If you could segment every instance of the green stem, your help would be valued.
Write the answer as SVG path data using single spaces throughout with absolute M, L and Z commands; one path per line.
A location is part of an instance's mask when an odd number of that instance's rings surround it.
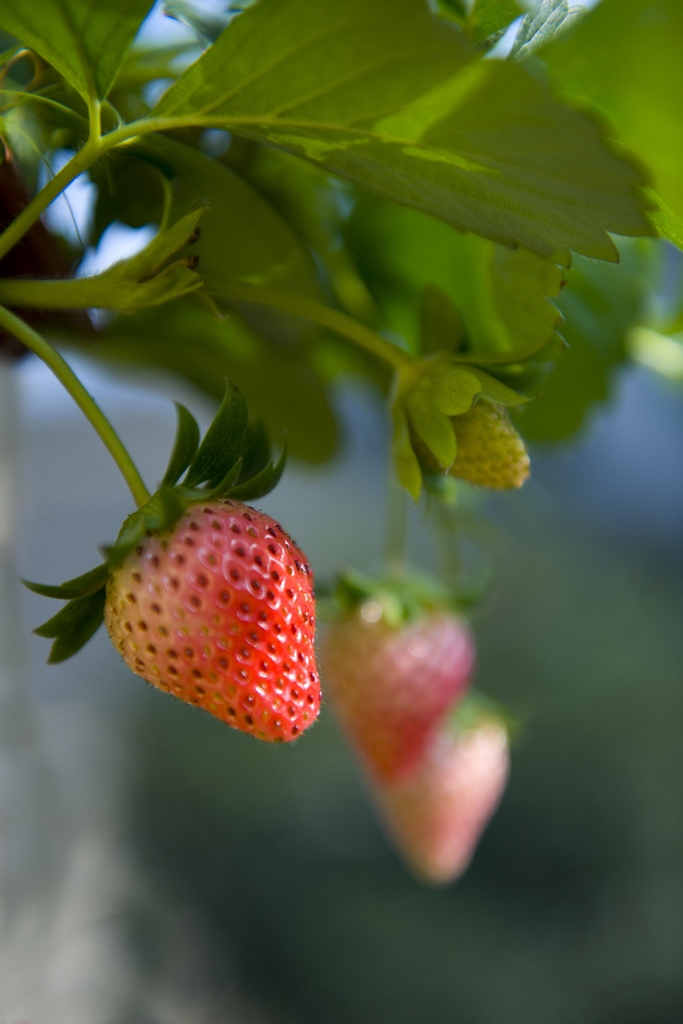
M 97 159 L 99 148 L 87 144 L 54 176 L 12 222 L 0 236 L 0 259 L 5 256 L 33 225 L 54 199 L 58 197 L 65 188 Z
M 408 509 L 406 492 L 398 483 L 392 469 L 390 469 L 387 482 L 386 533 L 386 568 L 389 576 L 401 576 L 405 570 L 408 519 L 407 515 Z
M 41 190 L 0 236 L 0 259 L 15 246 L 53 201 L 79 176 L 110 150 L 143 134 L 175 127 L 177 121 L 150 118 L 124 125 L 104 135 L 100 136 L 100 102 L 94 99 L 88 103 L 90 130 L 89 138 L 83 147 Z M 177 124 L 184 125 L 188 123 L 186 118 Z
M 0 306 L 0 327 L 4 328 L 38 356 L 49 367 L 71 396 L 90 422 L 106 446 L 123 475 L 138 506 L 142 505 L 149 501 L 150 495 L 136 467 L 123 443 L 112 426 L 81 382 L 58 352 L 44 339 L 27 324 L 4 307 Z
M 232 283 L 220 289 L 220 297 L 232 301 L 274 307 L 312 321 L 326 327 L 357 345 L 397 369 L 412 365 L 414 361 L 412 356 L 353 318 L 324 304 L 289 291 L 239 283 Z

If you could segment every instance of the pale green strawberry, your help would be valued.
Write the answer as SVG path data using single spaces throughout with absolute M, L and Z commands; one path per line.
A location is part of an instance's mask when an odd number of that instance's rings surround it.
M 507 409 L 503 406 L 481 399 L 468 411 L 451 419 L 457 442 L 457 452 L 455 460 L 449 471 L 451 475 L 477 485 L 500 490 L 520 488 L 529 476 L 530 460 L 523 441 L 511 422 Z

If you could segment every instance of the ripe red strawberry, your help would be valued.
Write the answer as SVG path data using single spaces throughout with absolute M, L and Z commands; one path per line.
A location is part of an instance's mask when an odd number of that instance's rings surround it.
M 319 712 L 320 695 L 314 648 L 315 617 L 312 576 L 306 558 L 274 519 L 234 500 L 216 500 L 189 506 L 172 529 L 151 534 L 134 548 L 108 579 L 104 616 L 112 640 L 131 670 L 155 686 L 204 709 L 236 728 L 272 742 L 293 740 L 314 722 Z
M 503 406 L 481 399 L 468 411 L 451 419 L 457 442 L 457 454 L 450 471 L 451 475 L 478 485 L 496 489 L 515 489 L 521 487 L 529 476 L 530 460 L 523 441 L 511 422 L 507 409 Z
M 350 618 L 331 625 L 321 651 L 324 680 L 330 696 L 349 738 L 371 775 L 383 781 L 405 779 L 419 762 L 432 735 L 446 713 L 463 693 L 471 677 L 475 656 L 474 642 L 469 629 L 462 619 L 447 611 L 430 611 L 411 623 L 393 629 L 382 616 L 382 604 L 370 599 L 358 608 Z
M 466 870 L 483 831 L 498 805 L 506 785 L 509 769 L 507 733 L 497 720 L 488 720 L 455 736 L 449 729 L 440 730 L 432 740 L 420 765 L 407 779 L 375 786 L 375 795 L 388 832 L 405 860 L 419 878 L 435 884 L 444 884 L 452 881 Z

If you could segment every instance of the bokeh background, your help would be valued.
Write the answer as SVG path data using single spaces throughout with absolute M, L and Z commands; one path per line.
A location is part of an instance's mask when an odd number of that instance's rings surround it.
M 102 631 L 74 661 L 48 669 L 46 644 L 29 633 L 46 615 L 45 602 L 19 589 L 14 576 L 56 581 L 83 571 L 129 510 L 127 494 L 95 436 L 37 362 L 28 361 L 3 375 L 3 495 L 12 495 L 13 532 L 4 538 L 2 779 L 0 784 L 3 1014 L 56 1024 L 248 1024 L 438 1024 L 677 1024 L 683 1017 L 683 811 L 682 564 L 683 477 L 680 466 L 683 408 L 680 391 L 641 368 L 621 371 L 614 397 L 569 445 L 533 448 L 533 481 L 519 494 L 488 499 L 477 509 L 489 524 L 496 583 L 475 618 L 481 689 L 504 702 L 518 721 L 510 787 L 468 873 L 450 889 L 424 889 L 406 873 L 376 824 L 360 778 L 327 707 L 311 734 L 290 748 L 267 748 L 148 687 L 122 667 Z M 379 404 L 371 395 L 340 384 L 336 396 L 347 429 L 342 454 L 323 471 L 290 467 L 283 483 L 262 503 L 304 545 L 321 580 L 345 562 L 371 568 L 382 540 L 386 432 Z M 170 381 L 131 384 L 82 363 L 80 369 L 153 481 L 163 473 L 173 418 Z M 410 527 L 412 561 L 426 565 L 434 557 L 420 513 Z M 211 410 L 195 392 L 181 395 L 207 422 Z

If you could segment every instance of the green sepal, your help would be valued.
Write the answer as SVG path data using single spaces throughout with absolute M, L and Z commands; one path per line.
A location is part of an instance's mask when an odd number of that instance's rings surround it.
M 412 431 L 426 446 L 445 472 L 452 465 L 456 457 L 457 445 L 455 434 L 449 417 L 444 414 L 433 404 L 428 401 L 428 396 L 423 393 L 417 392 L 408 398 L 407 405 L 408 417 Z
M 445 728 L 456 736 L 489 725 L 497 725 L 503 729 L 509 739 L 516 736 L 520 730 L 520 723 L 501 703 L 489 697 L 477 689 L 471 689 L 465 696 L 454 708 L 447 717 L 445 723 Z
M 48 585 L 21 580 L 24 586 L 31 591 L 42 596 L 58 599 L 68 600 L 87 596 L 97 591 L 105 584 L 109 574 L 109 566 L 104 563 L 82 575 L 59 585 Z
M 201 490 L 199 493 L 207 498 L 213 499 L 217 499 L 229 497 L 232 490 L 241 476 L 243 463 L 241 456 L 231 467 L 217 486 L 207 491 Z
M 262 421 L 258 420 L 248 425 L 243 453 L 242 470 L 239 483 L 249 479 L 262 471 L 271 460 L 271 446 L 267 431 Z
M 468 371 L 479 379 L 481 387 L 480 396 L 495 404 L 507 406 L 517 406 L 527 403 L 529 399 L 510 388 L 477 366 L 468 366 Z
M 375 602 L 381 607 L 381 620 L 391 628 L 397 629 L 434 611 L 440 610 L 449 611 L 457 614 L 462 612 L 462 604 L 450 589 L 437 580 L 425 574 L 405 573 L 399 577 L 385 578 L 375 578 L 355 569 L 348 569 L 338 577 L 333 593 L 333 603 L 329 606 L 333 611 L 333 617 L 346 617 L 355 613 L 357 609 L 368 602 Z
M 185 511 L 186 505 L 179 491 L 174 488 L 162 486 L 147 503 L 131 514 L 124 522 L 116 542 L 113 546 L 104 549 L 110 570 L 116 570 L 132 550 L 141 543 L 145 536 L 171 530 Z
M 162 485 L 173 486 L 191 463 L 197 452 L 199 446 L 200 436 L 199 427 L 194 417 L 184 405 L 176 402 L 177 420 L 177 431 L 173 449 L 167 469 L 163 478 Z
M 228 380 L 225 395 L 217 413 L 188 469 L 184 485 L 190 487 L 206 482 L 210 489 L 218 485 L 240 456 L 247 431 L 248 412 L 245 400 L 241 392 L 232 382 Z
M 48 659 L 48 664 L 54 664 L 64 661 L 79 651 L 98 629 L 103 620 L 106 591 L 103 585 L 96 590 L 87 595 L 70 600 L 58 613 L 33 632 L 41 637 L 54 639 Z
M 240 501 L 255 500 L 270 492 L 280 480 L 285 467 L 287 456 L 287 448 L 285 444 L 277 463 L 270 462 L 257 474 L 231 488 L 227 496 Z
M 412 445 L 408 423 L 405 411 L 399 406 L 395 406 L 393 412 L 394 427 L 392 441 L 392 457 L 394 469 L 401 484 L 417 503 L 422 487 L 422 475 L 420 465 Z
M 125 520 L 114 545 L 102 549 L 107 561 L 85 574 L 57 586 L 23 581 L 30 590 L 43 596 L 68 600 L 67 604 L 52 618 L 35 630 L 36 635 L 55 639 L 49 658 L 50 664 L 62 661 L 78 651 L 94 633 L 102 620 L 107 580 L 122 564 L 128 555 L 142 544 L 146 537 L 170 532 L 188 508 L 195 504 L 223 498 L 233 498 L 240 501 L 258 498 L 271 491 L 281 477 L 286 461 L 286 445 L 277 463 L 269 462 L 270 446 L 263 427 L 259 424 L 248 426 L 246 404 L 241 392 L 229 381 L 225 397 L 203 441 L 199 445 L 199 429 L 194 418 L 184 406 L 177 404 L 178 423 L 175 442 L 163 483 L 147 502 Z M 174 482 L 190 464 L 183 484 Z

